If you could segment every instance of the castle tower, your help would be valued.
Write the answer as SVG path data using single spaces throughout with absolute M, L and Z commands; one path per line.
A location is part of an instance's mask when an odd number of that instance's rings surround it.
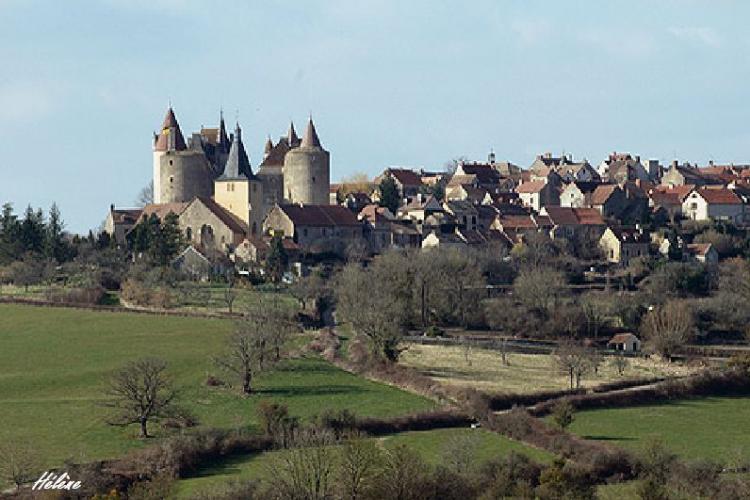
M 263 193 L 261 181 L 253 174 L 250 161 L 241 138 L 241 130 L 238 123 L 233 134 L 230 150 L 224 168 L 224 173 L 214 182 L 214 198 L 217 203 L 232 213 L 247 224 L 250 229 L 251 234 L 259 234 L 265 214 L 263 208 Z
M 154 203 L 188 202 L 197 196 L 211 196 L 213 188 L 213 171 L 203 152 L 187 148 L 184 138 L 172 108 L 169 106 L 159 134 L 154 134 L 153 163 Z
M 311 117 L 303 138 L 298 147 L 294 147 L 287 152 L 284 159 L 283 172 L 283 195 L 286 200 L 293 203 L 301 203 L 321 205 L 329 204 L 330 164 L 330 153 L 323 149 Z M 289 141 L 292 139 L 293 127 L 290 127 Z

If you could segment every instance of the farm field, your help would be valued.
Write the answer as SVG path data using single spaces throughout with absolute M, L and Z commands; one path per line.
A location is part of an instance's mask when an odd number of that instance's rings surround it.
M 711 397 L 698 399 L 683 400 L 662 404 L 624 408 L 584 411 L 576 413 L 575 420 L 568 430 L 586 438 L 604 440 L 612 444 L 631 449 L 638 450 L 653 437 L 661 438 L 669 449 L 686 459 L 706 459 L 730 465 L 734 462 L 750 460 L 750 422 L 747 418 L 750 413 L 750 398 Z
M 349 408 L 361 415 L 385 416 L 432 408 L 432 401 L 389 386 L 368 381 L 337 368 L 317 357 L 310 356 L 284 361 L 273 371 L 259 376 L 255 385 L 258 392 L 249 398 L 241 398 L 234 390 L 207 388 L 205 381 L 208 374 L 216 372 L 209 357 L 221 352 L 224 338 L 233 328 L 233 322 L 225 320 L 86 311 L 82 310 L 0 304 L 0 440 L 26 443 L 38 452 L 41 467 L 58 464 L 69 458 L 81 461 L 117 456 L 130 448 L 145 444 L 136 437 L 136 428 L 110 427 L 104 421 L 105 409 L 100 407 L 109 375 L 128 361 L 147 356 L 159 356 L 169 363 L 168 371 L 181 393 L 181 403 L 194 413 L 201 425 L 216 427 L 254 426 L 255 406 L 261 399 L 270 399 L 288 405 L 291 414 L 305 418 L 328 408 L 338 409 Z M 151 430 L 159 437 L 166 432 L 154 425 Z
M 408 432 L 375 438 L 381 445 L 387 448 L 399 445 L 404 445 L 420 454 L 425 461 L 432 464 L 440 463 L 445 454 L 450 452 L 450 447 L 454 439 L 475 436 L 475 452 L 473 456 L 478 464 L 497 456 L 503 456 L 513 451 L 524 454 L 537 461 L 547 463 L 553 460 L 552 454 L 522 444 L 495 433 L 480 429 L 455 428 L 423 431 Z M 178 481 L 175 487 L 174 494 L 176 498 L 188 498 L 197 492 L 215 487 L 220 484 L 235 480 L 261 478 L 268 474 L 274 459 L 285 451 L 273 451 L 254 455 L 234 457 L 217 466 L 205 469 L 198 475 Z
M 554 357 L 550 355 L 536 354 L 507 353 L 508 366 L 503 365 L 500 352 L 492 350 L 472 347 L 468 352 L 463 346 L 445 346 L 410 344 L 400 359 L 403 364 L 410 366 L 446 385 L 474 387 L 479 390 L 524 393 L 539 391 L 565 389 L 569 388 L 569 378 L 556 367 Z M 582 386 L 589 387 L 626 378 L 644 378 L 668 375 L 684 375 L 690 372 L 688 368 L 678 365 L 671 365 L 642 358 L 629 358 L 629 364 L 622 377 L 611 364 L 611 359 L 605 358 L 597 374 L 588 375 L 582 379 Z

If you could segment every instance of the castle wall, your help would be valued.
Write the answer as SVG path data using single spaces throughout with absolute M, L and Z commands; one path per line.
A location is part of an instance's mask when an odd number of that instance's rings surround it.
M 322 205 L 330 204 L 329 194 L 330 178 L 330 156 L 328 152 L 318 148 L 299 147 L 288 151 L 284 159 L 283 176 L 283 191 L 285 199 L 289 202 Z
M 212 197 L 213 191 L 213 181 L 214 173 L 202 152 L 187 150 L 185 151 L 171 151 L 163 152 L 159 155 L 155 154 L 155 170 L 157 160 L 159 164 L 159 171 L 155 172 L 154 181 L 155 201 L 159 203 L 187 202 L 198 196 Z

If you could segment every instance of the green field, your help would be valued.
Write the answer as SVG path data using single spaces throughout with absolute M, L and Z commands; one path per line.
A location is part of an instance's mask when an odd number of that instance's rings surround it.
M 636 450 L 640 449 L 651 438 L 661 438 L 669 449 L 686 459 L 708 459 L 723 463 L 750 459 L 750 398 L 712 397 L 706 398 L 676 401 L 664 404 L 600 410 L 584 411 L 576 414 L 575 419 L 569 430 L 590 439 L 605 440 L 613 444 Z
M 535 460 L 546 463 L 552 461 L 552 456 L 548 453 L 522 444 L 495 433 L 480 429 L 455 428 L 428 431 L 408 432 L 378 438 L 374 438 L 385 447 L 391 447 L 402 444 L 419 453 L 426 462 L 437 465 L 449 451 L 454 438 L 465 436 L 476 436 L 474 459 L 478 464 L 494 457 L 505 455 L 513 451 L 525 454 Z M 205 469 L 194 477 L 181 480 L 177 483 L 174 491 L 176 498 L 186 498 L 199 491 L 214 488 L 219 484 L 234 480 L 262 478 L 268 474 L 274 458 L 285 451 L 281 450 L 248 456 L 237 456 L 215 466 Z
M 232 322 L 223 320 L 159 316 L 129 313 L 113 313 L 0 304 L 0 439 L 27 443 L 39 453 L 40 466 L 55 465 L 69 458 L 81 461 L 117 456 L 132 447 L 143 446 L 143 441 L 135 438 L 136 428 L 116 428 L 104 424 L 105 409 L 101 408 L 102 394 L 110 373 L 128 361 L 147 356 L 158 356 L 168 361 L 170 374 L 182 392 L 182 403 L 196 415 L 203 426 L 232 427 L 254 425 L 255 405 L 262 399 L 272 399 L 287 405 L 293 415 L 308 417 L 327 408 L 351 408 L 359 415 L 384 416 L 432 408 L 434 402 L 389 386 L 368 381 L 339 369 L 314 356 L 285 361 L 276 370 L 258 377 L 255 396 L 243 398 L 231 390 L 210 388 L 205 385 L 206 375 L 216 372 L 209 358 L 221 351 L 224 338 L 233 328 Z M 158 438 L 165 432 L 154 426 Z

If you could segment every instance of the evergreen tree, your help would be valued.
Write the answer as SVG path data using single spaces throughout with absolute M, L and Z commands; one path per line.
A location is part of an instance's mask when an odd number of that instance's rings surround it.
M 161 265 L 168 265 L 172 260 L 181 251 L 183 244 L 182 233 L 179 226 L 179 217 L 171 211 L 165 218 L 163 223 L 158 227 L 158 231 L 155 239 L 157 244 L 152 246 L 156 253 L 152 256 L 153 260 Z
M 398 187 L 392 177 L 386 176 L 380 183 L 379 187 L 380 195 L 379 203 L 381 207 L 385 207 L 395 214 L 401 203 L 401 198 Z
M 49 210 L 49 219 L 45 229 L 44 255 L 49 259 L 54 259 L 58 262 L 62 262 L 66 260 L 67 255 L 66 248 L 62 233 L 64 226 L 59 209 L 54 202 Z
M 267 276 L 275 283 L 279 283 L 282 277 L 288 263 L 288 256 L 283 246 L 283 243 L 280 235 L 274 235 L 271 241 L 268 255 L 266 259 L 265 268 Z
M 34 211 L 30 205 L 26 209 L 25 214 L 20 226 L 20 239 L 23 251 L 37 254 L 42 252 L 44 248 L 45 236 L 46 231 L 45 227 L 43 214 L 41 210 Z
M 20 230 L 20 224 L 16 216 L 13 212 L 11 203 L 5 203 L 2 208 L 2 212 L 0 216 L 0 264 L 12 262 L 20 258 L 22 251 L 19 238 Z

